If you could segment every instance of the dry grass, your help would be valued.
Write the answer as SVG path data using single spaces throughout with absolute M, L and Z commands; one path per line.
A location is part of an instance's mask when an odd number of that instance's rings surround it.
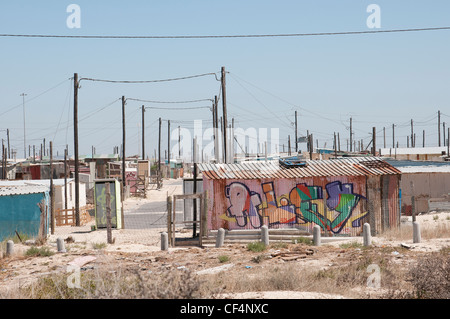
M 81 272 L 80 287 L 70 288 L 67 283 L 70 273 L 59 273 L 49 276 L 41 277 L 34 283 L 10 292 L 6 295 L 0 296 L 4 298 L 37 299 L 179 299 L 214 298 L 215 292 L 203 288 L 200 279 L 187 270 L 166 269 L 162 267 L 158 272 L 146 273 L 131 269 L 117 269 L 113 270 L 105 268 L 87 272 Z
M 420 228 L 421 238 L 425 240 L 441 238 L 450 238 L 450 222 L 447 220 L 438 221 L 440 220 L 430 220 L 432 219 L 420 223 Z M 380 236 L 390 241 L 400 240 L 404 241 L 413 239 L 413 230 L 412 225 L 403 226 L 398 228 L 393 228 L 382 233 Z

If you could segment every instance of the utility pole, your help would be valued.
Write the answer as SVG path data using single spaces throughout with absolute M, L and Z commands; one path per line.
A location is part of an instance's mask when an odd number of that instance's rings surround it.
M 162 121 L 160 117 L 159 119 L 159 132 L 158 149 L 158 174 L 161 174 L 161 127 Z
M 352 152 L 352 144 L 353 146 L 352 139 L 352 117 L 350 117 L 350 152 Z
M 125 172 L 125 163 L 126 153 L 125 146 L 126 140 L 125 119 L 125 103 L 126 101 L 125 96 L 122 96 L 122 195 L 121 198 L 123 202 L 124 198 L 126 185 Z
M 395 148 L 395 126 L 396 125 L 392 124 L 392 141 L 393 145 L 392 143 L 392 148 Z
M 219 147 L 219 140 L 218 121 L 218 99 L 217 94 L 214 99 L 214 113 L 215 113 L 214 117 L 215 119 L 214 126 L 215 146 L 215 157 L 216 163 L 219 163 L 220 161 L 219 156 L 220 152 Z
M 142 159 L 145 160 L 145 122 L 144 118 L 145 108 L 143 104 L 142 107 Z
M 12 158 L 10 156 L 10 140 L 9 129 L 7 129 L 7 137 L 8 153 L 8 159 Z
M 291 156 L 291 146 L 290 135 L 288 135 L 288 155 Z
M 64 209 L 68 210 L 68 206 L 67 199 L 68 199 L 67 192 L 67 156 L 68 154 L 67 147 L 64 151 L 64 204 L 65 202 Z
M 375 156 L 376 156 L 376 129 L 374 126 L 372 129 L 372 136 L 373 134 L 372 141 L 372 155 Z
M 425 147 L 425 130 L 423 130 L 423 147 Z
M 227 163 L 227 144 L 228 146 L 227 139 L 227 125 L 228 127 L 227 120 L 227 116 L 226 95 L 226 90 L 225 71 L 225 67 L 221 67 L 221 78 L 222 96 L 223 116 L 223 131 L 224 149 L 224 154 L 223 159 L 224 157 L 224 163 Z
M 74 150 L 75 170 L 74 174 L 75 180 L 75 216 L 76 226 L 80 226 L 80 222 L 79 199 L 79 167 L 78 144 L 78 92 L 79 86 L 78 79 L 78 75 L 76 72 L 74 75 Z
M 297 155 L 298 153 L 298 130 L 297 132 L 298 127 L 297 124 L 298 126 L 297 119 L 297 111 L 295 111 L 295 150 Z
M 439 110 L 438 113 L 438 145 L 440 148 L 441 144 L 441 139 L 440 124 L 440 116 L 441 114 Z
M 170 151 L 170 120 L 168 120 L 168 148 L 167 152 L 168 156 L 167 154 L 168 161 L 169 175 L 168 177 L 170 178 L 170 160 L 171 156 Z
M 25 96 L 28 94 L 23 93 L 19 95 L 23 97 L 23 115 L 24 131 L 24 158 L 26 158 L 26 133 L 25 116 Z
M 178 157 L 181 158 L 181 134 L 180 130 L 181 130 L 180 126 L 178 126 Z
M 55 228 L 55 195 L 53 181 L 53 148 L 52 141 L 49 142 L 50 148 L 49 152 L 50 160 L 50 200 L 51 200 L 50 204 L 50 208 L 51 228 L 51 234 L 54 234 Z
M 446 144 L 446 133 L 445 126 L 445 122 L 443 122 L 443 144 L 445 145 L 443 145 L 445 148 Z
M 384 126 L 383 129 L 383 141 L 384 139 L 383 147 L 386 148 L 386 131 Z

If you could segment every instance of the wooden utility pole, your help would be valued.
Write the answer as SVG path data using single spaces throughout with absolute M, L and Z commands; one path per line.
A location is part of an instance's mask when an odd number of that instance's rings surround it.
M 213 123 L 214 125 L 214 130 L 215 142 L 214 146 L 215 150 L 215 157 L 216 163 L 219 163 L 220 161 L 219 155 L 220 153 L 219 146 L 219 142 L 218 119 L 218 98 L 219 97 L 215 96 L 214 101 L 214 113 L 215 122 Z
M 372 155 L 375 156 L 376 154 L 376 129 L 374 126 L 372 129 L 372 136 L 373 134 L 372 141 Z
M 161 173 L 161 129 L 162 121 L 160 117 L 159 120 L 159 131 L 158 148 L 158 175 L 162 174 Z
M 425 130 L 423 130 L 423 147 L 425 147 Z
M 67 190 L 67 156 L 68 154 L 67 147 L 64 151 L 64 204 L 65 202 L 64 209 L 68 210 L 68 204 L 67 199 L 68 201 Z
M 126 149 L 125 145 L 126 141 L 125 117 L 125 103 L 126 101 L 125 96 L 122 96 L 122 195 L 121 198 L 123 202 L 125 193 L 126 185 L 126 180 L 125 167 Z
M 384 126 L 383 128 L 383 142 L 384 140 L 383 145 L 383 147 L 386 148 L 386 130 Z
M 142 105 L 142 159 L 145 160 L 145 121 L 144 117 L 145 109 L 144 105 Z
M 415 145 L 414 136 L 413 123 L 413 119 L 411 119 L 411 147 L 413 147 L 414 149 Z
M 223 156 L 224 160 L 224 163 L 228 163 L 227 152 L 227 144 L 228 146 L 227 137 L 227 129 L 228 125 L 227 120 L 227 116 L 226 95 L 226 88 L 225 71 L 225 67 L 221 67 L 221 78 L 222 96 L 223 116 L 223 136 L 224 146 L 223 148 L 224 152 Z
M 341 151 L 340 142 L 340 134 L 338 131 L 337 135 L 338 145 L 338 151 L 340 152 Z
M 36 161 L 36 158 L 35 145 L 33 145 L 33 163 L 37 162 Z
M 352 117 L 350 117 L 350 152 L 352 152 L 352 147 L 353 143 L 352 140 L 353 142 L 352 135 Z
M 446 133 L 445 126 L 445 122 L 443 122 L 443 145 L 445 148 L 446 144 Z
M 80 214 L 79 205 L 80 201 L 79 198 L 80 194 L 79 189 L 79 166 L 78 143 L 78 90 L 79 88 L 78 75 L 76 72 L 74 75 L 74 150 L 75 170 L 74 174 L 75 180 L 75 220 L 76 226 L 80 226 Z M 42 151 L 42 145 L 41 148 Z
M 337 145 L 336 132 L 334 132 L 334 149 L 335 157 L 337 157 Z
M 178 126 L 178 157 L 181 158 L 181 128 L 182 127 Z
M 53 148 L 52 141 L 49 142 L 50 148 L 50 199 L 51 200 L 50 204 L 50 208 L 51 228 L 51 233 L 53 236 L 55 229 L 55 191 L 53 183 Z
M 7 145 L 8 149 L 8 159 L 12 158 L 10 156 L 10 140 L 9 129 L 7 129 L 7 143 L 8 147 Z
M 395 148 L 395 126 L 396 125 L 392 124 L 392 141 L 393 145 L 392 143 L 392 148 Z
M 441 144 L 441 139 L 440 124 L 440 111 L 438 111 L 438 145 L 440 148 Z
M 288 135 L 288 155 L 291 156 L 291 144 L 290 135 Z
M 297 119 L 297 111 L 295 111 L 295 150 L 298 155 L 298 132 L 297 130 L 298 128 L 297 124 L 298 126 Z
M 168 120 L 168 147 L 167 154 L 169 174 L 168 178 L 170 178 L 170 160 L 171 156 L 170 151 L 170 120 Z

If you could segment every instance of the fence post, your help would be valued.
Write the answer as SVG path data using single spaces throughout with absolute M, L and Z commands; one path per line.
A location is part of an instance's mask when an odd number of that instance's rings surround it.
M 371 244 L 371 239 L 370 224 L 366 223 L 363 226 L 363 238 L 364 246 L 370 246 Z
M 419 243 L 421 242 L 421 238 L 420 225 L 417 221 L 413 222 L 413 243 Z
M 11 256 L 14 252 L 14 242 L 12 240 L 8 240 L 7 242 L 6 251 L 6 256 Z
M 171 246 L 174 246 L 174 244 L 172 241 L 172 198 L 171 196 L 167 196 L 167 227 L 168 231 L 169 243 Z
M 225 234 L 225 230 L 222 228 L 221 227 L 218 231 L 216 239 L 216 248 L 223 246 L 224 242 Z
M 270 245 L 269 244 L 269 233 L 267 225 L 263 225 L 261 228 L 261 240 L 264 244 L 266 246 Z
M 62 238 L 58 237 L 57 240 L 57 251 L 60 252 L 66 252 L 64 241 Z
M 320 246 L 321 242 L 321 239 L 320 226 L 316 225 L 313 228 L 313 242 L 314 246 Z
M 161 250 L 166 251 L 168 250 L 169 245 L 169 241 L 168 239 L 169 237 L 167 232 L 163 232 L 162 234 L 161 232 Z

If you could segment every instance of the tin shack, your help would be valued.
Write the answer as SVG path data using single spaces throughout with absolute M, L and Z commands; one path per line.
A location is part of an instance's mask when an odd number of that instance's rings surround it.
M 370 223 L 373 236 L 400 224 L 400 201 L 399 192 L 401 172 L 391 165 L 377 157 L 356 157 L 325 160 L 307 160 L 303 165 L 292 168 L 283 167 L 278 161 L 243 162 L 238 164 L 198 164 L 203 180 L 203 189 L 207 192 L 208 204 L 207 218 L 209 231 L 221 228 L 230 230 L 241 229 L 257 229 L 266 224 L 269 228 L 294 228 L 309 232 L 318 224 L 325 236 L 356 236 L 361 235 L 364 223 Z

